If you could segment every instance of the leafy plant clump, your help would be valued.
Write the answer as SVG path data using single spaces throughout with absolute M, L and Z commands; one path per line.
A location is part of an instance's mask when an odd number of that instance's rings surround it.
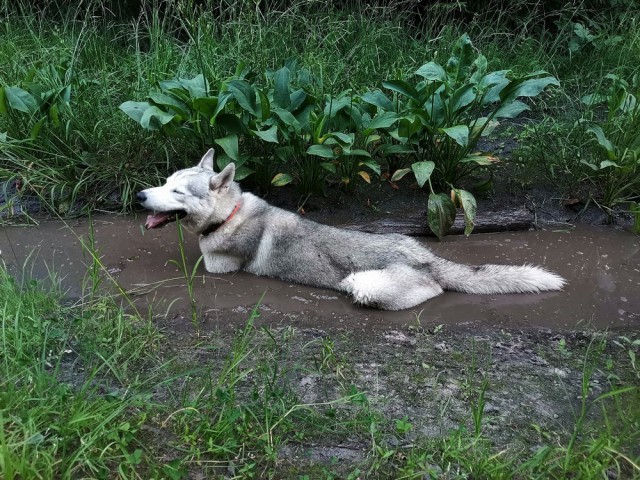
M 292 61 L 275 72 L 266 72 L 263 78 L 241 69 L 213 89 L 204 76 L 160 82 L 158 92 L 153 92 L 142 102 L 128 101 L 119 106 L 127 115 L 147 130 L 156 130 L 168 137 L 184 138 L 204 148 L 217 145 L 225 152 L 218 157 L 218 167 L 222 168 L 232 161 L 237 165 L 236 181 L 253 176 L 256 184 L 263 190 L 295 181 L 302 194 L 322 194 L 326 177 L 331 175 L 347 190 L 351 190 L 358 177 L 370 184 L 372 173 L 381 175 L 381 160 L 386 159 L 394 181 L 413 171 L 420 188 L 428 183 L 431 191 L 428 205 L 430 229 L 439 237 L 445 235 L 454 221 L 457 206 L 464 208 L 467 234 L 472 231 L 476 205 L 473 195 L 460 187 L 461 182 L 481 167 L 488 167 L 498 160 L 492 155 L 474 151 L 481 136 L 488 135 L 498 124 L 498 119 L 515 117 L 530 108 L 518 98 L 538 96 L 547 86 L 559 84 L 555 78 L 542 71 L 515 78 L 508 69 L 487 73 L 487 59 L 474 53 L 471 41 L 465 33 L 457 42 L 449 59 L 444 67 L 435 62 L 426 63 L 415 72 L 422 80 L 414 86 L 405 80 L 395 79 L 384 81 L 383 86 L 394 93 L 392 99 L 378 89 L 358 95 L 349 90 L 334 96 L 326 95 L 322 98 L 313 95 L 313 75 Z M 412 162 L 410 168 L 397 168 L 408 161 Z
M 560 84 L 556 78 L 543 71 L 516 77 L 508 70 L 487 72 L 487 59 L 481 54 L 475 55 L 471 41 L 465 33 L 456 43 L 451 56 L 444 66 L 434 62 L 426 63 L 414 73 L 423 79 L 414 85 L 403 80 L 391 80 L 383 82 L 383 86 L 395 94 L 391 99 L 379 90 L 362 97 L 377 108 L 377 114 L 372 123 L 384 132 L 385 144 L 380 147 L 382 152 L 408 154 L 412 161 L 411 167 L 398 169 L 393 174 L 392 180 L 397 180 L 412 171 L 421 187 L 428 183 L 431 193 L 429 198 L 428 219 L 430 228 L 440 238 L 446 233 L 454 221 L 457 205 L 465 209 L 466 235 L 471 232 L 477 204 L 472 194 L 460 188 L 462 182 L 481 167 L 488 167 L 499 160 L 494 155 L 476 151 L 476 146 L 479 139 L 490 134 L 502 118 L 514 118 L 531 107 L 518 98 L 535 98 L 549 86 Z M 451 194 L 435 192 L 449 189 Z

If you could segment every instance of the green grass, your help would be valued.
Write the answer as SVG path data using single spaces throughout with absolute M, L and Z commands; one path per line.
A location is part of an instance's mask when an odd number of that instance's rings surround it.
M 563 86 L 556 96 L 541 101 L 551 115 L 561 112 L 578 97 L 593 90 L 610 71 L 629 81 L 640 68 L 634 60 L 640 53 L 640 32 L 630 6 L 619 6 L 595 15 L 580 2 L 564 4 L 563 8 L 542 13 L 537 2 L 519 1 L 502 9 L 469 7 L 470 15 L 462 16 L 459 5 L 437 4 L 423 9 L 420 17 L 410 15 L 414 3 L 391 2 L 384 8 L 352 2 L 338 9 L 317 1 L 278 2 L 263 12 L 244 2 L 227 2 L 222 10 L 178 5 L 170 1 L 160 10 L 149 6 L 142 15 L 127 15 L 124 7 L 113 15 L 105 2 L 96 1 L 59 8 L 55 3 L 43 2 L 44 10 L 36 11 L 28 2 L 0 2 L 2 44 L 0 48 L 0 85 L 17 85 L 30 80 L 49 88 L 71 85 L 72 91 L 69 110 L 61 113 L 65 121 L 60 128 L 43 128 L 36 143 L 0 143 L 0 178 L 20 178 L 28 188 L 42 196 L 52 208 L 65 215 L 95 207 L 127 210 L 135 203 L 134 192 L 157 182 L 168 172 L 192 162 L 202 149 L 140 130 L 117 108 L 123 101 L 143 99 L 161 80 L 200 73 L 215 81 L 231 75 L 242 64 L 256 73 L 280 67 L 287 58 L 295 57 L 317 77 L 316 93 L 337 94 L 348 87 L 360 91 L 378 87 L 383 79 L 409 75 L 420 65 L 434 59 L 442 61 L 461 34 L 467 30 L 477 47 L 489 60 L 489 69 L 510 68 L 518 74 L 544 68 L 559 78 Z M 0 129 L 19 141 L 29 136 L 25 127 L 0 115 Z M 568 49 L 576 37 L 574 24 L 583 22 L 593 34 L 572 52 Z
M 384 397 L 362 390 L 364 378 L 360 377 L 348 336 L 327 337 L 310 341 L 292 327 L 274 329 L 255 326 L 256 310 L 236 333 L 194 331 L 180 334 L 158 331 L 154 321 L 123 312 L 112 298 L 93 294 L 93 301 L 69 305 L 63 300 L 56 282 L 17 281 L 0 267 L 0 470 L 4 479 L 69 478 L 187 478 L 198 473 L 212 479 L 228 475 L 234 478 L 421 478 L 427 474 L 440 478 L 568 478 L 640 477 L 638 444 L 640 432 L 640 413 L 637 383 L 640 375 L 634 360 L 639 340 L 618 336 L 596 335 L 586 346 L 570 342 L 558 344 L 558 354 L 583 375 L 577 390 L 567 385 L 566 400 L 574 405 L 573 420 L 560 419 L 554 427 L 531 418 L 532 426 L 518 434 L 529 440 L 506 445 L 497 442 L 485 411 L 487 399 L 500 390 L 486 369 L 487 352 L 478 347 L 444 361 L 449 365 L 467 365 L 468 373 L 462 379 L 467 410 L 457 427 L 436 437 L 424 436 L 418 428 L 421 418 L 387 412 Z M 301 454 L 306 449 L 334 449 L 340 445 L 352 445 L 357 457 L 339 462 L 323 461 Z M 311 390 L 299 383 L 306 377 L 317 387 Z M 426 370 L 437 382 L 443 372 Z M 593 383 L 595 377 L 608 379 L 606 385 Z

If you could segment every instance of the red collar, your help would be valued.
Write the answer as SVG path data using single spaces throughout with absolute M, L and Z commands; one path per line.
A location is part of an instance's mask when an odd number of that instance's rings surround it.
M 199 234 L 203 236 L 207 236 L 210 234 L 214 232 L 218 229 L 223 225 L 232 219 L 239 209 L 241 205 L 240 200 L 236 205 L 232 212 L 230 214 L 226 219 L 226 220 L 221 223 L 217 224 L 213 224 L 208 227 L 203 231 Z

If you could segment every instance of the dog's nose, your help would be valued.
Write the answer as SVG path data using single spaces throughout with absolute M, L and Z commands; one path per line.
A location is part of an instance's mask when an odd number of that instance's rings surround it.
M 137 200 L 142 203 L 146 201 L 147 197 L 145 193 L 142 190 L 140 193 L 139 191 L 136 195 Z

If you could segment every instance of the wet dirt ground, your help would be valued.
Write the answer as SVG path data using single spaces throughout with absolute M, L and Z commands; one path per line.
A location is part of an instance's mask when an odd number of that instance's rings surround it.
M 466 328 L 486 327 L 515 328 L 542 327 L 553 330 L 638 328 L 640 322 L 640 238 L 612 228 L 583 225 L 522 232 L 447 237 L 441 242 L 426 238 L 422 240 L 439 255 L 456 261 L 473 264 L 490 263 L 539 264 L 564 276 L 569 283 L 563 292 L 537 294 L 475 295 L 447 292 L 414 309 L 400 312 L 384 312 L 355 306 L 341 293 L 241 273 L 211 276 L 200 264 L 193 281 L 196 303 L 205 323 L 216 328 L 243 324 L 252 308 L 260 301 L 261 322 L 320 328 L 345 327 L 362 330 L 396 328 L 408 325 L 443 325 Z M 180 329 L 190 305 L 185 277 L 173 262 L 181 260 L 175 223 L 160 230 L 143 231 L 144 216 L 130 217 L 103 216 L 94 218 L 95 247 L 103 265 L 101 288 L 113 290 L 114 282 L 118 283 L 143 310 L 151 303 L 156 313 L 167 313 L 173 328 Z M 38 227 L 4 226 L 0 232 L 0 256 L 14 274 L 24 267 L 35 278 L 45 278 L 52 272 L 62 277 L 62 284 L 71 298 L 80 298 L 83 283 L 89 280 L 87 273 L 92 258 L 82 247 L 80 238 L 88 239 L 89 219 L 66 221 L 42 221 Z M 185 232 L 185 249 L 189 271 L 200 257 L 196 238 Z

